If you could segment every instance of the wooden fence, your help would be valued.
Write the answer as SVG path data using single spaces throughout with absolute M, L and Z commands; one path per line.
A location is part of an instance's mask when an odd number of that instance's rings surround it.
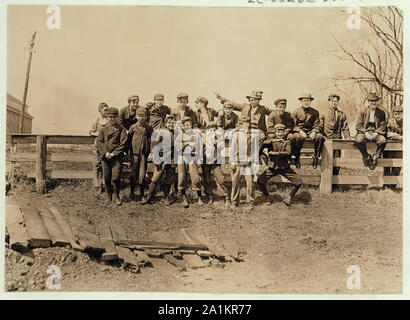
M 373 175 L 333 175 L 333 167 L 339 167 L 353 169 L 362 169 L 361 172 L 371 171 L 363 165 L 361 156 L 353 141 L 343 140 L 327 140 L 325 141 L 319 170 L 313 170 L 319 174 L 301 175 L 304 184 L 313 185 L 318 185 L 321 193 L 332 193 L 332 185 L 373 185 L 377 186 L 392 185 L 402 188 L 402 168 L 403 164 L 402 153 L 402 142 L 388 142 L 382 159 L 378 161 L 378 167 Z M 35 172 L 30 172 L 28 176 L 36 179 L 37 192 L 44 193 L 46 178 L 53 179 L 93 179 L 92 170 L 47 170 L 47 161 L 56 162 L 92 162 L 93 156 L 90 148 L 81 152 L 47 152 L 47 145 L 76 145 L 77 149 L 81 149 L 81 146 L 91 146 L 94 142 L 95 137 L 87 136 L 47 135 L 16 134 L 10 136 L 11 149 L 7 154 L 7 160 L 10 164 L 9 177 L 12 181 L 15 174 L 15 163 L 20 162 L 35 162 Z M 16 146 L 21 144 L 26 145 L 36 144 L 35 152 L 20 152 Z M 313 149 L 313 144 L 310 140 L 303 144 L 302 155 L 311 153 Z M 311 166 L 311 157 L 301 157 L 302 167 Z M 279 176 L 270 180 L 274 182 L 288 182 L 285 178 Z M 376 147 L 375 143 L 368 143 L 368 152 L 374 152 Z

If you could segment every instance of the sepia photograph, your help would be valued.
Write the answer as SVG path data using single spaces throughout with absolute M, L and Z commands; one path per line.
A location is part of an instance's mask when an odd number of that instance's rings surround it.
M 5 58 L 2 64 L 6 81 L 2 96 L 5 160 L 4 292 L 88 292 L 177 293 L 207 294 L 286 295 L 403 295 L 405 286 L 403 280 L 403 132 L 404 84 L 403 47 L 405 10 L 393 5 L 367 6 L 348 6 L 338 1 L 315 6 L 269 2 L 247 0 L 213 7 L 207 0 L 195 5 L 106 5 L 103 0 L 94 5 L 50 5 L 6 4 Z

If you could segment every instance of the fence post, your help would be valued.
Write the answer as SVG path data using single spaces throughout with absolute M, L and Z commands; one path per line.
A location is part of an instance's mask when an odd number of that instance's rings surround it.
M 36 151 L 36 171 L 35 169 L 36 177 L 36 185 L 37 193 L 41 194 L 45 194 L 46 176 L 46 151 L 47 147 L 46 140 L 46 136 L 40 135 L 37 136 Z
M 320 191 L 322 193 L 323 193 L 327 194 L 332 192 L 333 169 L 333 140 L 329 139 L 324 142 L 324 146 L 322 154 L 321 170 Z
M 15 181 L 15 173 L 16 161 L 14 160 L 12 161 L 10 161 L 10 165 L 8 179 L 10 183 L 14 183 Z M 17 145 L 13 142 L 13 138 L 11 135 L 10 140 L 10 154 L 16 153 L 17 151 Z

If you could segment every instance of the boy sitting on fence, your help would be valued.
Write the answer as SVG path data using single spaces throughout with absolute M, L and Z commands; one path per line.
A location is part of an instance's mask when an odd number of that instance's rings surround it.
M 275 138 L 265 140 L 261 149 L 267 148 L 268 154 L 262 153 L 261 156 L 268 167 L 259 177 L 257 181 L 258 185 L 264 196 L 269 197 L 269 193 L 266 186 L 269 179 L 277 175 L 281 175 L 290 181 L 293 188 L 288 196 L 282 201 L 288 206 L 290 205 L 296 193 L 302 185 L 302 180 L 299 178 L 294 170 L 290 168 L 291 150 L 291 144 L 289 140 L 284 140 L 285 136 L 285 126 L 282 124 L 277 124 L 274 126 Z
M 141 200 L 144 196 L 145 184 L 145 179 L 147 167 L 147 159 L 150 152 L 151 136 L 153 131 L 151 126 L 146 121 L 147 112 L 145 108 L 139 108 L 136 112 L 136 116 L 137 122 L 130 127 L 128 133 L 130 144 L 131 165 L 130 184 L 130 189 L 129 200 L 136 200 L 134 191 L 137 183 L 140 189 L 140 195 L 137 200 Z
M 108 108 L 107 111 L 108 121 L 107 125 L 102 128 L 96 140 L 96 144 L 99 152 L 101 161 L 105 186 L 109 201 L 114 200 L 117 205 L 121 205 L 122 203 L 119 195 L 122 164 L 123 156 L 127 143 L 127 133 L 125 128 L 120 124 L 118 116 L 118 108 Z M 112 193 L 111 182 L 113 183 L 114 189 Z

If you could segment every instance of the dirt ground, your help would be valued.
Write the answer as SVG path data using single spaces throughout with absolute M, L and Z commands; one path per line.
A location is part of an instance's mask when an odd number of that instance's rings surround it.
M 305 187 L 298 193 L 295 203 L 289 209 L 280 200 L 289 191 L 284 187 L 272 186 L 270 202 L 265 202 L 257 191 L 257 205 L 252 209 L 242 206 L 235 210 L 227 208 L 220 201 L 215 205 L 206 205 L 201 207 L 194 203 L 186 210 L 178 202 L 167 208 L 160 200 L 152 205 L 141 206 L 138 202 L 126 202 L 127 190 L 123 190 L 124 204 L 118 207 L 92 195 L 89 182 L 60 182 L 44 195 L 36 195 L 33 184 L 22 184 L 14 186 L 12 193 L 19 202 L 36 206 L 46 203 L 55 205 L 64 215 L 75 214 L 87 220 L 94 228 L 105 221 L 122 226 L 130 238 L 141 240 L 152 240 L 152 231 L 170 231 L 181 228 L 198 229 L 208 240 L 225 247 L 234 246 L 244 253 L 244 262 L 231 262 L 194 270 L 181 271 L 162 259 L 153 259 L 153 267 L 144 268 L 137 274 L 124 270 L 118 265 L 107 264 L 85 254 L 65 248 L 40 248 L 21 254 L 6 247 L 6 291 L 46 291 L 47 269 L 51 264 L 59 266 L 62 273 L 61 291 L 116 291 L 161 292 L 226 293 L 292 294 L 389 294 L 402 293 L 402 193 L 390 189 L 337 191 L 328 195 L 320 194 L 317 189 Z M 347 268 L 351 265 L 359 265 L 361 278 L 360 289 L 350 290 L 345 286 L 348 278 Z

